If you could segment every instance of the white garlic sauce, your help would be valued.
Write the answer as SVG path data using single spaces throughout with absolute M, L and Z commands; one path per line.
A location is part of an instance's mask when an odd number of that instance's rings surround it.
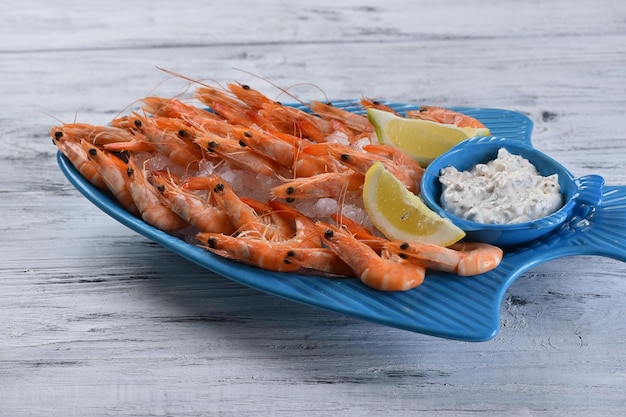
M 441 170 L 440 179 L 442 186 L 441 203 L 443 208 L 458 217 L 475 222 L 489 224 L 511 224 L 531 221 L 549 215 L 562 207 L 563 202 L 557 173 L 546 177 L 539 174 L 533 164 L 523 157 L 509 153 L 506 149 L 502 148 L 498 151 L 497 158 L 485 164 L 478 164 L 468 171 L 459 171 L 453 167 L 447 167 Z

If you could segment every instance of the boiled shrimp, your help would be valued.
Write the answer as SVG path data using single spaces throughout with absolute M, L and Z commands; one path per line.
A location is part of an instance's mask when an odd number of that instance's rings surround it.
M 200 233 L 196 236 L 202 243 L 206 243 L 206 249 L 217 254 L 268 270 L 286 272 L 299 271 L 303 267 L 297 262 L 293 262 L 297 250 L 303 248 L 317 250 L 321 245 L 321 239 L 318 234 L 315 224 L 307 217 L 301 214 L 291 207 L 275 202 L 270 202 L 274 211 L 294 220 L 294 230 L 291 236 L 285 239 L 274 241 L 266 239 L 264 235 L 260 236 L 255 234 L 241 233 L 237 236 L 212 233 Z
M 384 166 L 390 171 L 415 194 L 419 189 L 425 169 L 414 159 L 404 152 L 394 146 L 379 144 L 367 144 L 362 147 L 364 151 L 388 158 L 392 162 L 387 162 L 387 160 L 381 160 Z
M 350 266 L 363 283 L 373 288 L 384 291 L 405 291 L 419 286 L 424 280 L 426 269 L 422 266 L 408 261 L 399 256 L 382 251 L 380 255 L 369 246 L 355 238 L 347 231 L 323 222 L 317 222 L 318 231 L 323 238 L 324 243 L 348 265 Z
M 294 233 L 292 237 L 283 242 L 293 247 L 304 248 L 320 248 L 322 243 L 315 224 L 311 219 L 292 207 L 279 201 L 271 200 L 269 204 L 275 212 L 292 221 L 294 225 Z
M 345 262 L 341 258 L 337 253 L 326 247 L 320 247 L 318 248 L 298 248 L 293 250 L 288 255 L 289 260 L 300 265 L 302 268 L 307 269 L 315 270 L 325 274 L 329 274 L 339 276 L 349 276 L 354 274 L 353 269 Z M 344 227 L 356 238 L 374 249 L 379 251 L 386 239 L 374 237 L 368 229 L 360 224 L 340 214 L 335 214 L 330 216 L 342 227 Z
M 248 116 L 247 112 L 251 108 L 229 93 L 213 87 L 208 86 L 198 87 L 195 93 L 195 97 L 210 108 L 214 113 L 230 123 L 251 127 L 254 125 L 254 121 Z
M 233 94 L 229 91 L 204 84 L 196 89 L 194 96 L 203 103 L 212 109 L 217 105 L 221 105 L 229 108 L 235 111 L 244 112 L 250 108 L 249 106 L 240 100 Z
M 500 248 L 486 243 L 470 242 L 462 242 L 446 247 L 420 242 L 392 242 L 385 243 L 385 249 L 398 256 L 414 261 L 431 269 L 447 272 L 451 272 L 461 276 L 470 276 L 485 273 L 497 267 L 502 260 L 503 252 Z
M 304 270 L 311 270 L 317 272 L 334 276 L 339 276 L 344 277 L 354 274 L 352 268 L 341 259 L 336 253 L 329 249 L 321 247 L 317 248 L 293 248 L 288 251 L 285 258 L 292 263 L 297 265 Z
M 193 105 L 188 104 L 180 100 L 172 98 L 149 97 L 142 99 L 144 111 L 155 116 L 159 116 L 171 118 L 175 118 L 201 126 L 205 123 L 210 123 L 216 120 L 224 121 L 214 113 L 199 108 Z
M 81 140 L 81 146 L 88 155 L 89 159 L 93 162 L 95 167 L 109 190 L 120 204 L 128 211 L 134 215 L 139 215 L 139 211 L 134 202 L 130 192 L 130 179 L 128 175 L 126 163 L 117 157 L 93 145 L 85 140 Z
M 257 111 L 263 108 L 264 105 L 269 104 L 271 105 L 275 104 L 279 104 L 275 101 L 270 99 L 265 95 L 256 90 L 252 89 L 249 85 L 245 84 L 233 83 L 228 83 L 227 87 L 238 99 L 244 103 L 250 108 Z
M 222 139 L 229 139 L 243 147 L 248 147 L 269 159 L 278 165 L 292 172 L 293 176 L 309 176 L 315 173 L 328 171 L 332 169 L 333 161 L 328 158 L 319 158 L 299 152 L 302 146 L 302 139 L 275 129 L 261 129 L 258 123 L 268 125 L 258 121 L 261 117 L 257 113 L 249 112 L 255 119 L 255 126 L 250 127 L 231 123 L 222 119 L 200 120 L 189 120 L 190 125 L 196 130 L 198 136 L 204 136 L 213 138 L 217 135 L 216 143 Z M 235 161 L 239 158 L 245 159 L 243 155 L 238 155 L 239 148 L 231 145 L 230 154 L 222 153 L 225 158 Z M 220 152 L 220 149 L 206 148 L 211 152 Z M 204 145 L 203 140 L 198 145 Z M 211 146 L 211 141 L 206 142 Z
M 148 97 L 143 99 L 143 111 L 151 115 L 180 120 L 197 131 L 210 131 L 222 135 L 228 134 L 228 130 L 231 125 L 222 118 L 211 112 L 186 103 L 180 100 L 155 97 Z M 191 135 L 187 135 L 187 139 L 191 139 Z
M 366 286 L 385 291 L 399 291 L 416 287 L 424 281 L 426 268 L 464 275 L 480 274 L 499 266 L 503 253 L 499 248 L 477 243 L 458 243 L 446 248 L 415 242 L 392 242 L 344 215 L 364 216 L 361 193 L 365 174 L 378 161 L 410 190 L 417 194 L 424 171 L 420 165 L 396 148 L 375 143 L 374 129 L 366 117 L 323 102 L 313 102 L 304 107 L 286 106 L 243 84 L 235 82 L 219 88 L 202 85 L 193 96 L 209 109 L 198 108 L 179 99 L 145 98 L 139 110 L 112 120 L 108 126 L 73 123 L 51 129 L 53 142 L 83 176 L 95 185 L 109 190 L 124 208 L 158 229 L 196 239 L 196 244 L 216 254 L 268 270 L 315 273 L 325 276 L 357 276 Z M 460 126 L 483 127 L 476 119 L 439 107 L 424 107 L 419 111 L 407 112 L 407 116 Z M 387 104 L 364 98 L 360 99 L 363 109 L 374 108 L 399 114 Z M 232 183 L 236 190 L 218 174 L 254 177 L 264 184 L 262 189 L 254 189 L 253 180 L 238 178 Z M 332 216 L 334 223 L 314 222 Z M 315 213 L 308 217 L 300 211 Z
M 239 200 L 244 205 L 252 209 L 254 216 L 252 220 L 254 222 L 259 221 L 266 225 L 264 231 L 271 227 L 275 231 L 270 234 L 262 233 L 265 237 L 270 236 L 276 240 L 283 238 L 291 234 L 293 229 L 291 220 L 289 219 L 281 213 L 277 212 L 270 204 L 251 198 L 245 197 L 240 197 Z M 238 230 L 238 233 L 249 233 L 245 229 L 249 229 L 248 225 L 244 225 L 243 229 Z
M 284 183 L 274 187 L 270 190 L 272 198 L 285 198 L 288 202 L 292 202 L 297 199 L 303 199 L 336 198 L 343 195 L 346 191 L 357 191 L 362 188 L 364 181 L 364 175 L 353 171 L 346 171 L 342 172 L 333 172 L 316 174 L 309 177 L 304 177 L 288 180 Z
M 229 234 L 234 232 L 235 228 L 231 221 L 227 212 L 217 205 L 210 193 L 202 194 L 186 190 L 181 187 L 169 173 L 163 172 L 152 172 L 152 178 L 164 204 L 188 223 L 196 228 L 200 232 Z
M 371 230 L 359 223 L 340 213 L 331 214 L 331 218 L 336 222 L 339 227 L 347 230 L 353 236 L 373 249 L 379 254 L 389 240 L 383 237 L 375 235 Z
M 309 105 L 313 112 L 325 118 L 337 121 L 341 123 L 350 129 L 355 133 L 360 134 L 373 132 L 374 129 L 365 116 L 339 108 L 330 104 L 324 103 L 317 101 L 312 101 Z
M 135 112 L 129 116 L 129 123 L 132 129 L 136 131 L 141 132 L 146 139 L 143 144 L 148 147 L 142 147 L 140 142 L 136 141 L 131 143 L 117 143 L 107 145 L 107 149 L 117 151 L 122 150 L 147 151 L 154 149 L 166 156 L 174 163 L 180 166 L 192 169 L 197 169 L 199 161 L 203 159 L 202 152 L 192 141 L 195 136 L 193 129 L 182 122 L 175 119 L 160 117 L 148 117 Z
M 261 239 L 257 239 L 237 237 L 218 233 L 198 233 L 196 237 L 202 243 L 204 248 L 220 256 L 235 260 L 267 270 L 282 272 L 294 272 L 300 269 L 299 265 L 291 262 L 288 258 L 288 254 L 291 249 L 286 245 Z
M 377 145 L 368 149 L 376 150 L 376 152 L 366 152 L 344 145 L 338 143 L 326 142 L 327 143 L 313 144 L 303 148 L 303 152 L 313 155 L 329 155 L 342 164 L 364 175 L 374 163 L 379 162 L 412 192 L 417 194 L 419 190 L 421 178 L 425 170 L 415 162 L 404 165 L 405 160 L 392 159 L 396 154 L 391 151 L 386 155 L 381 155 L 382 151 L 387 145 Z M 364 145 L 363 149 L 375 145 Z
M 106 126 L 94 125 L 86 123 L 71 123 L 63 125 L 62 129 L 66 137 L 71 137 L 77 140 L 84 140 L 94 145 L 99 146 L 107 144 L 122 142 L 132 142 L 139 139 L 132 133 L 125 129 L 114 126 Z
M 225 138 L 216 134 L 206 131 L 195 139 L 195 143 L 210 154 L 215 154 L 236 168 L 242 169 L 266 176 L 272 176 L 280 170 L 280 165 L 275 161 L 236 140 Z
M 67 157 L 72 164 L 81 175 L 94 186 L 100 189 L 107 189 L 106 184 L 101 176 L 92 160 L 89 157 L 89 155 L 81 145 L 79 140 L 71 135 L 65 133 L 64 127 L 53 127 L 50 132 L 53 142 L 65 157 Z
M 309 176 L 316 173 L 329 171 L 333 169 L 335 165 L 334 161 L 329 158 L 319 158 L 300 152 L 301 140 L 293 136 L 282 133 L 273 134 L 262 131 L 232 125 L 227 134 L 229 138 L 238 141 L 240 146 L 248 146 L 291 172 L 294 177 L 301 176 Z
M 301 138 L 310 140 L 314 142 L 325 142 L 328 135 L 333 132 L 332 124 L 327 120 L 321 118 L 291 106 L 284 106 L 279 103 L 266 103 L 259 111 L 260 115 L 279 131 Z
M 401 114 L 389 106 L 380 101 L 371 99 L 370 98 L 362 97 L 360 101 L 361 106 L 366 109 L 372 108 L 380 110 L 389 112 L 394 114 L 397 116 L 401 116 Z
M 455 272 L 459 275 L 464 276 L 470 276 L 484 273 L 496 268 L 500 264 L 503 257 L 503 250 L 496 246 L 481 242 L 459 242 L 449 247 L 464 254 L 463 258 L 460 260 Z
M 423 106 L 418 110 L 410 110 L 405 113 L 408 118 L 412 118 L 431 121 L 444 124 L 452 124 L 458 127 L 485 128 L 484 124 L 477 119 L 453 110 L 436 106 Z
M 292 234 L 292 230 L 290 226 L 283 222 L 272 222 L 270 216 L 259 213 L 251 206 L 239 196 L 235 192 L 230 185 L 216 174 L 206 177 L 191 177 L 186 179 L 183 185 L 184 189 L 205 190 L 211 193 L 216 202 L 228 215 L 238 234 L 245 234 L 251 236 L 259 237 L 271 241 L 281 241 L 286 239 Z
M 137 207 L 142 219 L 147 223 L 161 230 L 168 232 L 173 232 L 178 231 L 188 226 L 187 222 L 167 206 L 163 202 L 159 191 L 150 183 L 149 178 L 145 169 L 138 167 L 132 156 L 128 161 L 127 175 L 130 179 L 129 188 L 132 199 Z

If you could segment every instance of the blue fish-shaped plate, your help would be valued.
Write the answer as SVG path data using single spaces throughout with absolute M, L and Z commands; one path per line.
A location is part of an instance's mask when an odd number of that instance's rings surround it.
M 575 255 L 602 255 L 626 262 L 626 186 L 602 186 L 602 202 L 597 206 L 581 211 L 547 236 L 528 245 L 506 252 L 501 264 L 494 270 L 477 276 L 461 277 L 447 273 L 429 271 L 422 285 L 407 292 L 383 292 L 372 289 L 353 278 L 331 278 L 266 271 L 219 257 L 153 227 L 127 212 L 108 194 L 97 189 L 84 179 L 62 154 L 58 152 L 57 159 L 61 170 L 68 179 L 84 196 L 108 215 L 138 233 L 206 269 L 242 284 L 277 296 L 396 328 L 438 337 L 467 341 L 485 341 L 495 337 L 500 327 L 500 306 L 507 288 L 523 273 L 538 264 L 560 257 Z M 518 140 L 529 144 L 533 122 L 523 114 L 509 110 L 488 108 L 453 108 L 483 122 L 495 136 Z M 357 100 L 333 101 L 335 106 L 358 113 L 364 112 Z M 385 102 L 400 113 L 420 107 L 414 105 Z M 298 108 L 306 109 L 304 105 L 294 104 Z

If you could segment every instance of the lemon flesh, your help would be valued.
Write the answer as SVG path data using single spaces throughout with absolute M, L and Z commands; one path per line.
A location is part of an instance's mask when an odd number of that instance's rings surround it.
M 490 136 L 489 128 L 458 127 L 452 124 L 443 124 L 425 120 L 404 118 L 386 111 L 370 108 L 367 112 L 368 119 L 375 129 L 379 142 L 383 144 L 392 145 L 407 153 L 423 166 L 427 166 L 434 159 L 462 141 L 475 136 Z
M 363 192 L 364 206 L 371 220 L 378 230 L 391 240 L 407 242 L 419 241 L 444 246 L 448 246 L 460 240 L 465 236 L 465 232 L 456 226 L 450 220 L 440 216 L 425 205 L 420 198 L 408 190 L 395 176 L 385 169 L 381 163 L 377 162 L 369 168 L 366 174 Z

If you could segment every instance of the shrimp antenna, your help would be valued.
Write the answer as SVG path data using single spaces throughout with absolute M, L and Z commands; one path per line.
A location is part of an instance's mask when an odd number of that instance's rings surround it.
M 346 180 L 342 186 L 338 200 L 338 205 L 336 213 L 336 218 L 340 219 L 339 220 L 338 225 L 341 228 L 343 228 L 343 217 L 344 219 L 343 211 L 345 207 L 347 194 L 348 184 L 348 180 Z
M 124 107 L 115 115 L 114 119 L 120 117 L 121 114 L 129 109 L 134 105 L 138 103 L 141 103 L 143 99 L 138 99 L 131 102 Z M 155 92 L 158 87 L 164 84 L 167 80 L 162 80 L 162 81 L 158 83 L 148 92 L 147 96 L 151 96 Z M 178 96 L 182 96 L 183 92 L 181 92 Z M 159 69 L 161 68 L 156 67 Z
M 53 115 L 52 114 L 45 111 L 41 111 L 41 113 L 47 116 L 61 124 L 66 124 L 61 119 Z M 75 120 L 76 120 L 76 114 L 75 116 Z M 73 122 L 75 123 L 75 121 Z
M 305 105 L 306 103 L 293 94 L 288 91 L 290 89 L 297 86 L 303 85 L 310 86 L 315 88 L 323 94 L 326 101 L 329 101 L 328 97 L 322 88 L 312 83 L 299 83 L 293 84 L 286 88 L 282 87 L 266 78 L 259 75 L 253 73 L 249 71 L 237 68 L 233 68 L 236 70 L 247 74 L 264 81 L 274 87 L 281 91 L 281 94 L 285 94 L 295 100 L 301 104 Z
M 194 79 L 173 71 L 163 68 L 156 66 L 157 69 L 166 73 L 174 77 L 176 77 L 190 82 L 191 83 L 198 84 L 202 86 L 208 87 L 212 86 L 199 80 Z M 216 80 L 207 78 L 207 80 L 209 80 L 215 83 L 220 86 L 223 90 L 227 90 Z
M 120 110 L 114 117 L 113 120 L 117 119 L 118 118 L 129 109 L 136 104 L 141 102 L 141 99 L 136 99 L 138 100 L 133 100 L 133 101 L 129 103 L 121 109 Z

